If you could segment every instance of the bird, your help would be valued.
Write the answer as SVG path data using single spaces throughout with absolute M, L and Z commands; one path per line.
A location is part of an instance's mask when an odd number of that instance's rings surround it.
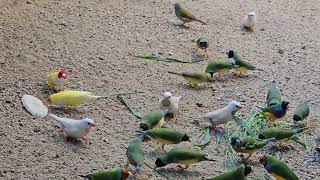
M 168 72 L 168 73 L 177 75 L 181 76 L 188 81 L 189 85 L 192 87 L 199 87 L 199 84 L 209 81 L 212 77 L 209 73 L 201 72 L 197 71 L 193 71 L 189 70 L 190 71 L 187 71 L 180 73 L 169 71 Z
M 256 70 L 256 67 L 250 63 L 246 61 L 235 52 L 232 50 L 231 49 L 228 53 L 228 61 L 231 65 L 235 66 L 231 69 L 234 70 L 237 75 L 242 75 L 240 74 L 245 73 L 249 70 L 254 71 Z
M 166 91 L 163 95 L 163 97 L 159 99 L 159 106 L 161 110 L 168 110 L 168 115 L 172 115 L 170 116 L 174 117 L 178 110 L 179 106 L 179 101 L 181 98 L 181 96 L 176 97 L 172 95 L 172 93 L 168 91 Z
M 147 113 L 143 116 L 140 124 L 140 128 L 144 131 L 155 128 L 161 128 L 164 123 L 164 118 L 168 112 L 167 108 L 166 110 L 156 111 L 149 112 Z
M 268 90 L 266 102 L 267 102 L 267 106 L 277 105 L 282 103 L 282 100 L 281 95 L 276 83 L 276 80 L 273 80 L 272 83 L 271 88 Z
M 129 169 L 116 167 L 109 171 L 103 171 L 92 173 L 90 173 L 86 175 L 81 175 L 79 176 L 89 180 L 125 180 L 132 174 L 127 170 Z
M 125 95 L 140 93 L 142 93 L 142 92 L 122 93 L 114 94 L 102 95 L 104 96 L 95 95 L 91 92 L 85 91 L 69 90 L 65 90 L 51 95 L 46 99 L 46 102 L 50 104 L 49 105 L 61 106 L 62 107 L 69 108 L 78 106 L 86 103 L 92 100 L 98 99 L 101 98 L 106 98 L 114 96 Z
M 256 139 L 252 137 L 245 137 L 233 136 L 230 143 L 235 152 L 240 153 L 245 153 L 249 155 L 248 158 L 250 158 L 251 157 L 253 153 L 267 145 L 270 141 L 274 140 L 274 138 L 261 140 L 260 139 Z
M 155 164 L 157 168 L 165 166 L 172 163 L 177 163 L 177 171 L 180 171 L 189 167 L 189 165 L 203 161 L 215 161 L 215 160 L 207 158 L 207 154 L 202 153 L 195 151 L 184 149 L 178 148 L 174 148 L 165 154 L 156 159 Z M 185 165 L 185 167 L 180 166 L 182 165 Z
M 229 171 L 217 176 L 210 179 L 211 180 L 247 180 L 247 175 L 248 175 L 253 171 L 251 167 L 243 164 L 241 164 L 241 165 L 232 170 Z
M 50 88 L 54 88 L 52 89 L 57 90 L 59 91 L 62 90 L 62 86 L 64 85 L 66 77 L 67 77 L 66 71 L 65 69 L 61 69 L 61 70 L 53 72 L 48 75 L 47 82 Z
M 67 137 L 74 138 L 81 138 L 86 142 L 84 143 L 88 144 L 88 140 L 87 136 L 89 132 L 92 127 L 96 127 L 96 125 L 94 121 L 92 119 L 86 118 L 79 120 L 71 119 L 67 118 L 59 117 L 53 114 L 48 114 L 48 116 L 54 119 L 59 122 L 64 133 L 65 138 L 69 138 Z
M 167 144 L 178 144 L 184 141 L 192 142 L 190 141 L 190 137 L 185 133 L 172 128 L 159 128 L 157 129 L 152 129 L 140 132 L 142 133 L 146 136 L 156 140 L 157 141 L 162 145 L 162 148 L 165 152 L 164 146 Z
M 277 180 L 298 180 L 298 178 L 294 172 L 283 162 L 270 155 L 269 155 L 266 154 L 259 157 L 259 163 L 263 165 L 266 170 Z
M 285 116 L 288 109 L 289 102 L 285 100 L 280 103 L 282 104 L 277 104 L 269 106 L 264 108 L 262 107 L 258 107 L 262 112 L 265 116 L 266 117 L 270 120 L 274 120 L 279 119 Z
M 198 118 L 203 119 L 208 121 L 212 124 L 214 129 L 216 129 L 218 125 L 223 124 L 225 124 L 233 119 L 233 115 L 240 109 L 243 107 L 239 102 L 235 101 L 231 101 L 227 106 L 221 109 L 211 112 L 196 118 Z
M 176 16 L 183 22 L 182 26 L 183 25 L 186 23 L 193 22 L 193 21 L 197 21 L 205 25 L 208 23 L 203 22 L 205 21 L 200 20 L 193 15 L 189 10 L 183 7 L 182 6 L 180 3 L 176 3 L 174 4 L 175 12 Z
M 196 50 L 198 53 L 198 49 L 202 49 L 203 50 L 205 54 L 205 58 L 208 58 L 207 49 L 209 47 L 209 43 L 208 38 L 204 37 L 201 37 L 196 40 L 197 50 Z
M 272 127 L 270 128 L 266 128 L 260 131 L 259 135 L 258 136 L 259 139 L 266 139 L 275 138 L 277 140 L 281 140 L 290 138 L 295 135 L 302 132 L 304 129 L 305 128 L 293 129 L 285 129 L 278 127 Z
M 213 78 L 218 79 L 223 73 L 229 70 L 230 70 L 235 67 L 239 67 L 236 65 L 234 65 L 224 61 L 209 61 L 205 66 L 205 72 L 210 74 L 212 79 Z
M 296 107 L 293 118 L 294 122 L 296 122 L 301 121 L 305 119 L 309 116 L 310 111 L 309 102 L 307 101 L 305 101 L 301 103 Z
M 144 151 L 142 145 L 142 139 L 138 137 L 134 137 L 129 144 L 127 148 L 126 154 L 127 158 L 127 168 L 129 165 L 133 165 L 135 167 L 135 171 L 139 173 L 141 170 L 141 166 L 143 165 L 144 159 Z
M 254 12 L 250 12 L 245 16 L 243 17 L 242 22 L 242 26 L 246 29 L 251 30 L 249 31 L 254 32 L 254 28 L 255 28 L 257 22 L 256 13 Z

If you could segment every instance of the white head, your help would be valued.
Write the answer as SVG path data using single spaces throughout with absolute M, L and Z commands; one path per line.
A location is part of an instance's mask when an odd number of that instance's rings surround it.
M 88 128 L 95 127 L 96 126 L 94 121 L 93 120 L 88 118 L 85 118 L 80 120 L 81 121 L 80 126 L 84 128 Z
M 256 16 L 255 12 L 249 12 L 248 15 L 249 18 L 255 18 Z
M 168 99 L 172 97 L 172 93 L 168 91 L 166 91 L 163 96 L 164 96 L 164 99 Z
M 227 106 L 227 108 L 233 112 L 234 112 L 242 108 L 242 106 L 239 102 L 235 101 L 231 101 Z

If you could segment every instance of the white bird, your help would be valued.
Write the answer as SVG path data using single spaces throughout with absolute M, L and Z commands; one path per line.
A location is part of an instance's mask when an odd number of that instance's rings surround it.
M 48 116 L 56 120 L 60 123 L 66 139 L 67 137 L 76 138 L 81 138 L 86 142 L 84 143 L 88 144 L 87 134 L 88 134 L 91 128 L 96 126 L 94 121 L 92 119 L 86 118 L 79 120 L 72 119 L 59 117 L 53 114 L 49 114 Z
M 242 20 L 242 24 L 244 28 L 248 29 L 253 32 L 254 30 L 254 28 L 256 25 L 257 20 L 255 12 L 250 12 L 245 16 L 244 16 Z
M 159 99 L 159 105 L 161 110 L 168 110 L 168 114 L 172 114 L 173 117 L 177 112 L 179 107 L 178 108 L 179 102 L 179 101 L 181 98 L 180 96 L 178 97 L 173 96 L 171 92 L 167 91 L 166 91 L 163 96 L 163 97 Z
M 242 106 L 239 102 L 235 101 L 231 101 L 227 106 L 221 109 L 211 112 L 197 118 L 203 119 L 209 121 L 213 126 L 215 130 L 217 127 L 217 125 L 224 124 L 225 124 L 233 119 L 233 115 L 240 109 L 242 108 Z

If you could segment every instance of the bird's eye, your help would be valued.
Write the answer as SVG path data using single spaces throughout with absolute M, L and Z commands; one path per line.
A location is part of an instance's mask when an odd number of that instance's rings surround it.
M 238 107 L 240 106 L 236 105 L 234 106 Z
M 86 123 L 89 125 L 90 125 L 90 122 Z

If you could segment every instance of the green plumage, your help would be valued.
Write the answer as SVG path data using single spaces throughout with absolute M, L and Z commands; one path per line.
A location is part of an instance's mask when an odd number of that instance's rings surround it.
M 185 149 L 176 148 L 169 151 L 169 152 L 157 159 L 156 164 L 159 167 L 172 163 L 178 163 L 187 165 L 187 166 L 191 164 L 203 161 L 209 160 L 211 160 L 206 157 L 208 155 L 201 153 Z M 157 163 L 158 161 L 158 165 Z
M 126 153 L 128 159 L 130 163 L 134 165 L 135 166 L 137 171 L 139 172 L 144 161 L 144 151 L 142 147 L 142 140 L 140 138 L 136 137 L 129 143 Z
M 240 166 L 230 171 L 217 176 L 211 179 L 212 180 L 246 180 L 247 178 L 245 172 L 245 165 L 240 165 Z
M 225 61 L 211 61 L 210 63 L 209 61 L 205 68 L 205 72 L 207 73 L 211 73 L 213 74 L 217 72 L 225 71 L 229 70 L 234 67 L 233 65 Z
M 89 175 L 81 176 L 83 177 L 90 180 L 121 180 L 122 176 L 122 172 L 121 168 L 117 167 L 115 168 L 114 168 L 110 171 L 104 171 L 93 173 L 87 174 Z
M 159 123 L 162 119 L 164 116 L 164 112 L 162 111 L 152 111 L 154 112 L 149 112 L 144 115 L 141 121 L 140 127 L 144 126 L 145 127 L 146 125 L 146 128 L 143 128 L 143 130 L 151 129 L 155 127 L 155 126 L 159 124 Z
M 274 127 L 270 128 L 266 128 L 261 131 L 258 137 L 260 139 L 266 139 L 275 138 L 276 140 L 280 140 L 292 137 L 294 135 L 303 131 L 303 129 L 293 129 L 295 130 L 287 129 L 283 129 L 279 127 Z
M 281 104 L 282 99 L 281 98 L 280 92 L 276 85 L 276 81 L 274 80 L 273 79 L 271 87 L 268 92 L 267 97 L 267 106 L 273 106 L 271 105 Z
M 186 133 L 180 132 L 172 128 L 160 128 L 156 129 L 153 129 L 145 131 L 144 133 L 152 138 L 159 139 L 161 139 L 165 141 L 171 142 L 170 144 L 175 144 L 179 143 L 183 141 L 183 137 L 186 136 Z M 166 143 L 168 144 L 170 143 Z
M 245 68 L 253 71 L 256 70 L 256 67 L 250 63 L 244 60 L 236 53 L 234 53 L 235 66 L 236 65 L 240 66 L 239 67 L 239 68 L 243 67 Z
M 184 78 L 189 79 L 194 79 L 196 81 L 201 82 L 205 82 L 210 80 L 211 78 L 209 74 L 203 72 L 191 71 L 186 71 L 188 72 L 183 72 L 182 75 Z
M 296 107 L 295 112 L 293 118 L 294 121 L 301 121 L 308 117 L 309 115 L 310 110 L 308 101 L 305 101 L 301 103 Z
M 196 40 L 197 47 L 203 49 L 204 49 L 208 48 L 209 44 L 209 42 L 208 38 L 204 37 L 200 37 L 200 38 Z
M 231 140 L 231 145 L 234 150 L 239 153 L 247 153 L 251 155 L 255 151 L 260 149 L 267 145 L 270 141 L 271 140 L 261 140 L 250 137 L 242 137 L 244 138 L 233 137 Z M 237 138 L 240 142 L 240 144 L 236 142 Z
M 273 174 L 277 174 L 276 175 L 281 177 L 285 179 L 286 180 L 298 180 L 298 178 L 292 170 L 283 162 L 277 159 L 272 156 L 268 155 L 265 155 L 266 164 L 264 166 L 267 171 L 274 176 Z

